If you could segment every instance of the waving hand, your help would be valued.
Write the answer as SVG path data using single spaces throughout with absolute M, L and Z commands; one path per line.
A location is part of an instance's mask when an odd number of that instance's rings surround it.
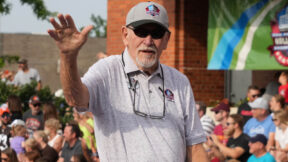
M 88 36 L 88 33 L 92 30 L 93 26 L 92 25 L 86 26 L 80 33 L 77 29 L 71 16 L 67 14 L 68 15 L 62 16 L 64 15 L 60 14 L 57 16 L 60 22 L 60 24 L 56 22 L 55 18 L 50 18 L 50 21 L 54 28 L 54 30 L 49 29 L 48 32 L 50 36 L 54 39 L 59 49 L 62 54 L 73 54 L 77 55 L 78 52 L 82 46 L 86 41 Z

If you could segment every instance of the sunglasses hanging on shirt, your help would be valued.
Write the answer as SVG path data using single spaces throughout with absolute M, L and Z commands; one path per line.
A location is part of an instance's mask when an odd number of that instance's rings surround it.
M 134 78 L 132 83 L 131 79 L 132 80 L 129 74 L 126 74 L 124 69 L 125 65 L 123 54 L 122 52 L 122 57 L 123 69 L 125 76 L 128 80 L 129 84 L 129 89 L 130 89 L 134 92 L 133 99 L 133 110 L 136 115 L 143 117 L 147 117 L 153 119 L 163 119 L 165 117 L 166 109 L 165 102 L 164 85 L 164 75 L 163 70 L 161 64 L 160 66 L 162 78 L 162 90 L 159 86 L 160 91 L 162 92 L 163 100 L 163 111 L 162 115 L 155 115 L 149 114 L 136 110 L 135 102 L 136 94 L 136 88 L 139 83 L 138 80 L 134 80 Z

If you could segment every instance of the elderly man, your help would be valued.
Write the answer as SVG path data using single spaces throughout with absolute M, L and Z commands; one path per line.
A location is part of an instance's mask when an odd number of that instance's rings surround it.
M 78 111 L 84 111 L 88 110 L 93 113 L 95 120 L 95 134 L 99 153 L 100 161 L 185 161 L 186 155 L 190 161 L 207 161 L 208 159 L 204 149 L 202 143 L 206 141 L 206 137 L 201 125 L 195 106 L 194 96 L 188 79 L 183 74 L 172 68 L 159 63 L 159 59 L 161 55 L 162 51 L 166 49 L 170 36 L 167 13 L 164 7 L 154 2 L 142 2 L 133 7 L 129 12 L 126 18 L 126 25 L 122 27 L 122 39 L 126 48 L 121 55 L 111 56 L 100 60 L 92 66 L 81 80 L 77 71 L 77 56 L 80 49 L 87 39 L 87 35 L 93 26 L 88 26 L 79 33 L 70 15 L 63 16 L 61 13 L 58 16 L 60 24 L 52 18 L 50 20 L 55 29 L 53 30 L 48 30 L 49 35 L 54 39 L 60 51 L 61 63 L 61 81 L 66 99 L 69 104 L 76 107 Z

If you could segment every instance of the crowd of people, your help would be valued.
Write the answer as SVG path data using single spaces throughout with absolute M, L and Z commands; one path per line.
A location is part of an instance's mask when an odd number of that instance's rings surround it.
M 51 103 L 42 103 L 40 98 L 36 95 L 31 96 L 29 102 L 29 110 L 28 110 L 22 114 L 21 102 L 20 98 L 14 95 L 10 95 L 7 102 L 0 107 L 0 117 L 1 121 L 0 134 L 0 147 L 2 160 L 5 159 L 10 162 L 41 162 L 53 162 L 60 161 L 58 162 L 83 161 L 99 161 L 94 134 L 94 120 L 90 112 L 79 114 L 74 110 L 73 115 L 74 119 L 65 124 L 60 123 L 57 108 Z
M 252 162 L 256 161 L 275 162 L 273 161 L 281 162 L 288 161 L 288 90 L 288 72 L 281 72 L 278 78 L 279 83 L 272 82 L 267 85 L 265 92 L 261 95 L 261 90 L 256 86 L 250 86 L 249 85 L 245 102 L 240 105 L 236 113 L 230 113 L 230 107 L 228 102 L 222 102 L 210 110 L 214 112 L 214 119 L 219 124 L 215 126 L 214 120 L 206 114 L 206 105 L 202 102 L 196 102 L 196 105 L 202 126 L 206 133 L 207 137 L 207 141 L 204 145 L 211 161 L 213 162 L 224 161 L 245 161 Z
M 280 85 L 278 89 L 277 83 L 271 83 L 262 96 L 257 86 L 248 87 L 247 101 L 240 105 L 237 114 L 230 114 L 230 107 L 227 100 L 219 104 L 212 109 L 215 119 L 219 124 L 215 126 L 214 121 L 206 114 L 206 105 L 202 102 L 194 103 L 194 96 L 188 79 L 177 70 L 159 63 L 159 59 L 163 50 L 167 48 L 170 35 L 168 16 L 165 8 L 154 2 L 141 2 L 133 7 L 127 15 L 126 25 L 121 28 L 122 39 L 125 46 L 122 55 L 108 57 L 94 64 L 81 79 L 78 73 L 77 62 L 78 52 L 85 43 L 92 26 L 87 26 L 79 33 L 71 16 L 58 14 L 59 23 L 53 18 L 49 19 L 54 28 L 48 30 L 48 34 L 53 38 L 60 52 L 61 66 L 60 70 L 62 87 L 68 104 L 74 107 L 72 120 L 64 125 L 60 123 L 56 107 L 51 103 L 42 103 L 38 95 L 31 96 L 29 102 L 29 109 L 22 114 L 22 101 L 16 96 L 9 96 L 7 103 L 1 106 L 0 111 L 1 128 L 0 139 L 1 158 L 7 161 L 47 162 L 98 161 L 159 161 L 196 161 L 207 162 L 209 157 L 212 162 L 223 161 L 287 161 L 288 143 L 287 117 L 288 87 L 288 72 L 283 72 L 279 77 Z M 41 89 L 41 80 L 37 71 L 28 67 L 27 60 L 19 60 L 19 70 L 15 76 L 5 72 L 1 80 L 19 87 L 34 80 L 38 82 L 37 89 Z M 273 94 L 269 89 L 275 89 L 277 86 L 277 94 Z M 91 111 L 93 115 L 86 111 Z

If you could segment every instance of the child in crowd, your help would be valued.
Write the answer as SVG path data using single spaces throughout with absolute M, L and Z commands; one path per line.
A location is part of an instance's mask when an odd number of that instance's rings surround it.
M 279 90 L 279 94 L 283 96 L 285 99 L 285 103 L 288 104 L 288 73 L 286 70 L 284 73 L 283 71 L 279 77 L 279 82 L 281 85 L 278 90 Z
M 12 130 L 15 136 L 12 138 L 10 142 L 11 148 L 13 148 L 17 154 L 17 155 L 22 154 L 25 152 L 24 147 L 25 138 L 27 133 L 27 131 L 25 127 L 26 126 L 20 125 L 18 125 L 14 127 L 13 126 Z

